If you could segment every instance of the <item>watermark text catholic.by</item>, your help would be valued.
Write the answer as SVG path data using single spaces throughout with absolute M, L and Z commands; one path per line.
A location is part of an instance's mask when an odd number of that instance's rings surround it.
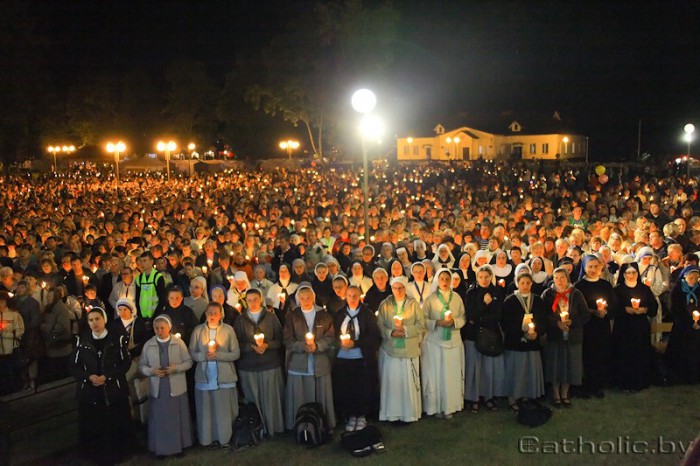
M 524 454 L 657 454 L 684 454 L 691 448 L 692 440 L 680 441 L 665 439 L 662 435 L 653 441 L 632 439 L 628 436 L 619 436 L 613 439 L 596 441 L 586 439 L 582 436 L 571 438 L 564 438 L 552 440 L 542 439 L 535 436 L 523 436 L 518 441 L 518 452 Z

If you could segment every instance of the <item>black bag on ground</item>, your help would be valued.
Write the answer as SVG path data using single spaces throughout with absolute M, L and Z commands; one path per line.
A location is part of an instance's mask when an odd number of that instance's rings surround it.
M 504 350 L 502 337 L 500 333 L 481 326 L 478 332 L 475 344 L 477 351 L 484 355 L 492 357 L 498 356 L 502 354 Z
M 375 452 L 384 452 L 385 449 L 379 429 L 373 425 L 369 425 L 362 430 L 351 432 L 343 432 L 341 435 L 340 446 L 347 451 L 354 457 L 362 457 L 367 456 Z
M 328 441 L 330 437 L 328 432 L 326 418 L 322 406 L 318 403 L 314 402 L 304 404 L 298 409 L 295 420 L 294 432 L 296 443 L 302 445 L 312 448 L 322 445 Z
M 532 427 L 536 427 L 544 424 L 549 421 L 553 413 L 549 407 L 543 405 L 536 400 L 527 400 L 518 403 L 519 409 L 517 417 L 517 421 L 518 423 Z
M 239 413 L 233 424 L 233 435 L 230 448 L 233 452 L 245 450 L 250 447 L 257 446 L 261 441 L 263 426 L 260 414 L 255 404 L 251 403 L 243 404 L 239 404 Z

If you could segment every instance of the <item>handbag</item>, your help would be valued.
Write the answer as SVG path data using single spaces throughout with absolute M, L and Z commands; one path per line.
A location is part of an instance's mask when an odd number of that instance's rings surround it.
M 55 320 L 50 331 L 48 340 L 46 343 L 46 347 L 56 347 L 64 345 L 72 341 L 72 334 L 67 335 L 63 332 L 57 332 L 56 329 L 57 320 Z
M 480 327 L 475 344 L 477 351 L 486 356 L 494 357 L 502 354 L 504 350 L 502 337 L 500 333 L 484 327 Z
M 18 342 L 18 346 L 13 349 L 12 355 L 15 368 L 19 369 L 23 369 L 27 367 L 30 363 L 30 358 L 28 350 L 26 349 L 21 340 L 16 338 L 16 334 L 14 330 L 13 331 L 14 342 Z

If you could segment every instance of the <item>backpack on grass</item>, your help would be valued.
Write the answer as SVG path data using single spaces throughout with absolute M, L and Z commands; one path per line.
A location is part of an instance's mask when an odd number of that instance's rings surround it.
M 329 440 L 330 436 L 327 428 L 325 415 L 322 406 L 318 403 L 314 402 L 301 405 L 296 414 L 294 431 L 296 443 L 310 448 L 314 448 L 324 444 Z
M 361 430 L 350 432 L 343 432 L 341 435 L 340 446 L 347 451 L 354 457 L 364 457 L 376 452 L 378 453 L 386 451 L 385 449 L 379 429 L 373 425 L 369 425 Z
M 544 424 L 549 421 L 553 413 L 551 409 L 535 400 L 528 400 L 518 403 L 519 411 L 517 417 L 517 421 L 518 423 L 532 427 L 536 427 Z
M 239 404 L 239 413 L 233 424 L 233 435 L 230 448 L 234 452 L 241 451 L 251 447 L 257 446 L 260 442 L 262 437 L 263 426 L 261 417 L 259 411 L 254 403 L 249 403 L 245 404 Z

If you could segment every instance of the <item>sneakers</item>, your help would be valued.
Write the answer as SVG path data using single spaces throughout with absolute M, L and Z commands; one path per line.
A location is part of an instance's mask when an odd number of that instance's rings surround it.
M 346 424 L 345 429 L 348 432 L 354 432 L 356 429 L 356 425 L 358 420 L 357 418 L 353 416 L 354 417 L 350 417 Z
M 367 422 L 365 417 L 363 416 L 357 418 L 356 427 L 355 425 L 355 430 L 358 431 L 362 430 L 367 426 Z

